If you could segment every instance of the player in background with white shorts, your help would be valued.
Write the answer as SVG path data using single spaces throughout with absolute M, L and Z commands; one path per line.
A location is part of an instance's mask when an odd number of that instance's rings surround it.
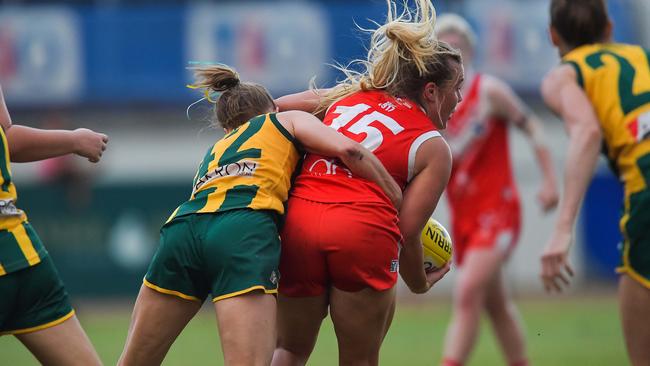
M 463 89 L 463 100 L 450 120 L 444 134 L 451 147 L 454 163 L 447 193 L 451 214 L 454 257 L 460 269 L 454 295 L 453 316 L 447 332 L 443 363 L 444 366 L 464 365 L 468 360 L 477 338 L 481 313 L 486 310 L 509 365 L 528 365 L 524 336 L 516 307 L 507 294 L 502 270 L 517 241 L 521 224 L 520 201 L 512 171 L 508 141 L 508 128 L 513 125 L 523 132 L 534 151 L 543 178 L 537 198 L 544 213 L 554 208 L 559 200 L 550 154 L 543 140 L 540 121 L 504 82 L 492 76 L 476 72 L 472 65 L 476 38 L 469 24 L 457 14 L 442 15 L 436 24 L 436 32 L 439 38 L 461 51 L 467 80 Z

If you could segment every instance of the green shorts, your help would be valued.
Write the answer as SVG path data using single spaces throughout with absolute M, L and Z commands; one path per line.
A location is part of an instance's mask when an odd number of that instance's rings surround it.
M 202 302 L 210 293 L 213 302 L 254 291 L 261 291 L 272 294 L 276 294 L 279 275 L 280 242 L 277 225 L 278 216 L 275 212 L 241 209 L 212 214 L 191 214 L 175 218 L 161 229 L 160 244 L 150 265 L 144 280 L 144 285 L 159 292 L 177 296 L 184 299 Z
M 617 272 L 627 274 L 633 279 L 650 289 L 650 188 L 631 195 L 629 203 L 629 208 L 621 220 L 621 225 L 624 241 L 621 264 Z
M 68 295 L 49 255 L 44 255 L 39 264 L 10 273 L 0 277 L 0 335 L 28 333 L 44 329 L 60 324 L 74 315 L 74 311 L 69 301 Z

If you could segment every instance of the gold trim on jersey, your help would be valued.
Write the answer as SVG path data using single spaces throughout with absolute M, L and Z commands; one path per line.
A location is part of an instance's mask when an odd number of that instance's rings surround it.
M 37 326 L 28 328 L 14 330 L 8 331 L 0 332 L 0 335 L 17 335 L 22 334 L 29 333 L 53 327 L 62 323 L 69 319 L 76 314 L 74 309 L 72 311 L 60 318 L 42 325 Z
M 184 294 L 184 293 L 178 291 L 166 289 L 158 286 L 151 283 L 145 279 L 143 279 L 143 284 L 147 287 L 157 292 L 168 295 L 172 295 L 183 299 L 197 302 L 201 303 L 202 301 L 198 298 L 194 296 Z
M 248 293 L 257 290 L 261 290 L 266 294 L 277 294 L 279 290 L 275 289 L 267 289 L 262 285 L 257 285 L 246 289 L 239 291 L 215 297 L 212 300 L 213 303 L 216 303 L 218 301 L 234 297 Z
M 6 274 L 6 272 L 3 266 L 2 265 L 1 263 L 0 265 L 0 276 L 2 276 Z
M 19 218 L 21 222 L 26 221 L 26 217 L 23 211 L 15 207 L 15 202 L 17 198 L 17 192 L 11 176 L 11 171 L 10 154 L 6 137 L 4 130 L 0 126 L 0 229 L 7 229 L 13 226 L 15 218 Z
M 22 252 L 29 265 L 32 266 L 39 263 L 41 259 L 34 247 L 34 246 L 25 229 L 25 226 L 21 224 L 8 231 L 13 234 L 16 241 L 17 241 Z

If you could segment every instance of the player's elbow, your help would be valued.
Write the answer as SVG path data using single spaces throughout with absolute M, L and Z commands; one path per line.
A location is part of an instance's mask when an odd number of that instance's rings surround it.
M 600 128 L 598 124 L 596 123 L 590 123 L 588 128 L 586 128 L 585 133 L 589 138 L 589 140 L 600 140 L 602 137 L 602 133 Z
M 602 138 L 602 133 L 599 124 L 595 121 L 585 120 L 575 126 L 570 132 L 572 137 L 581 139 L 585 141 L 600 141 Z

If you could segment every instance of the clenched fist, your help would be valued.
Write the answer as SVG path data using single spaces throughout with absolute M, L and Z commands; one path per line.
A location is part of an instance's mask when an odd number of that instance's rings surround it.
M 108 140 L 108 136 L 104 134 L 95 132 L 89 129 L 84 128 L 80 128 L 73 131 L 74 136 L 74 153 L 80 156 L 87 158 L 89 161 L 94 163 L 99 162 L 106 147 Z

